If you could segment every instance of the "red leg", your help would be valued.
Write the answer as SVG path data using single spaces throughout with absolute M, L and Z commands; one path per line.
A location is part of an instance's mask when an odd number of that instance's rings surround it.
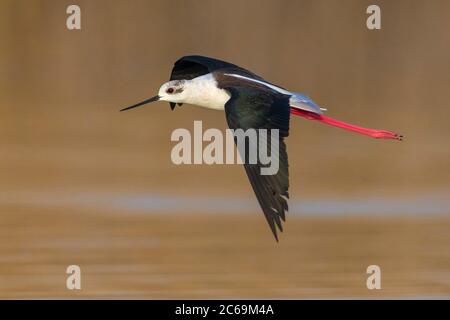
M 384 130 L 378 130 L 365 128 L 344 122 L 322 115 L 299 109 L 293 108 L 291 106 L 291 113 L 295 115 L 303 117 L 310 120 L 315 120 L 337 127 L 350 131 L 356 132 L 365 135 L 375 138 L 382 139 L 391 139 L 402 140 L 403 136 L 393 132 Z

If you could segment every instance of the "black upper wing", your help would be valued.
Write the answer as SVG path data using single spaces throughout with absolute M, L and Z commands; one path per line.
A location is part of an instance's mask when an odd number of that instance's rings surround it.
M 288 168 L 288 160 L 284 138 L 288 136 L 289 132 L 289 122 L 290 116 L 289 97 L 271 90 L 246 86 L 232 86 L 223 88 L 230 92 L 231 96 L 230 100 L 225 105 L 226 116 L 228 124 L 231 129 L 279 129 L 279 148 L 278 153 L 279 165 L 279 169 L 277 173 L 273 175 L 261 175 L 261 168 L 265 166 L 259 161 L 255 164 L 250 164 L 248 154 L 243 157 L 245 170 L 269 225 L 277 241 L 278 241 L 276 225 L 281 232 L 282 230 L 281 220 L 285 221 L 285 211 L 289 210 L 287 205 L 289 183 Z M 268 133 L 266 143 L 267 147 L 266 150 L 270 150 L 270 133 Z M 248 148 L 246 145 L 246 153 L 248 153 Z M 257 139 L 261 139 L 260 135 Z
M 245 69 L 233 64 L 220 60 L 208 57 L 196 55 L 192 55 L 188 56 L 185 56 L 176 61 L 173 67 L 171 75 L 170 80 L 190 80 L 199 76 L 204 75 L 217 70 L 222 69 L 233 69 L 240 70 L 244 72 L 257 78 L 261 78 L 256 75 Z
M 261 79 L 260 77 L 245 69 L 230 63 L 220 60 L 208 57 L 196 55 L 191 55 L 189 56 L 185 56 L 176 61 L 174 65 L 171 73 L 170 80 L 190 80 L 195 78 L 215 71 L 221 69 L 225 69 L 235 70 L 239 72 L 256 78 Z M 169 103 L 172 109 L 175 107 L 175 103 Z

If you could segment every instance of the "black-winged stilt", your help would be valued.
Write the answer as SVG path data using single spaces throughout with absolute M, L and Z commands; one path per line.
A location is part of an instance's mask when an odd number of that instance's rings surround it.
M 278 155 L 279 163 L 279 171 L 273 175 L 261 175 L 261 163 L 252 164 L 245 162 L 244 167 L 259 203 L 275 238 L 278 242 L 277 228 L 282 231 L 281 220 L 285 221 L 285 212 L 289 209 L 287 204 L 289 183 L 288 168 L 288 160 L 284 138 L 288 137 L 290 114 L 298 115 L 307 119 L 314 120 L 376 138 L 393 139 L 401 140 L 402 136 L 390 131 L 369 129 L 353 125 L 327 117 L 322 114 L 324 109 L 320 108 L 308 97 L 303 94 L 289 91 L 266 81 L 254 73 L 233 64 L 212 58 L 200 56 L 185 56 L 175 62 L 169 82 L 163 84 L 156 96 L 121 110 L 126 110 L 159 100 L 168 101 L 172 109 L 185 103 L 196 105 L 207 108 L 225 111 L 228 126 L 232 129 L 278 129 L 280 138 Z

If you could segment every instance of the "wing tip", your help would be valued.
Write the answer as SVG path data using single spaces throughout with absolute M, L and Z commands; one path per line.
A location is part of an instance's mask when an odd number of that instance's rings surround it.
M 274 229 L 276 228 L 272 229 L 272 232 L 277 243 L 279 243 L 279 240 L 276 229 Z
M 275 218 L 274 219 L 270 221 L 268 220 L 270 228 L 275 239 L 278 244 L 279 240 L 277 231 L 277 227 L 278 225 L 278 230 L 279 232 L 283 232 L 283 229 L 280 221 Z M 276 224 L 273 222 L 276 221 Z

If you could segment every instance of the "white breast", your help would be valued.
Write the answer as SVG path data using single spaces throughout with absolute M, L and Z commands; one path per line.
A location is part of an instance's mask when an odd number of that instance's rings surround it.
M 210 109 L 223 110 L 226 102 L 230 99 L 230 94 L 225 90 L 217 88 L 217 83 L 212 74 L 210 73 L 205 75 L 192 79 L 186 87 L 186 101 L 187 103 Z

